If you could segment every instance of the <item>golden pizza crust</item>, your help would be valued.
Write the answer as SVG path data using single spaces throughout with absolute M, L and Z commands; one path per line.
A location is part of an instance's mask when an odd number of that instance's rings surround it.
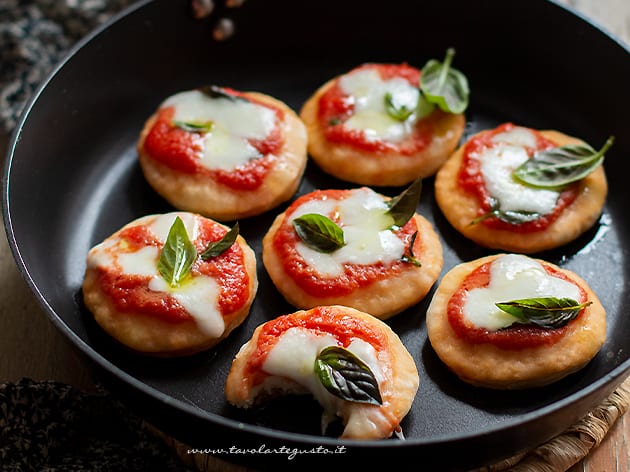
M 458 336 L 451 327 L 447 317 L 447 306 L 451 297 L 459 288 L 463 280 L 475 269 L 500 257 L 501 253 L 457 265 L 443 277 L 433 297 L 426 316 L 426 323 L 429 340 L 433 348 L 441 360 L 458 376 L 464 381 L 474 385 L 497 389 L 518 389 L 541 386 L 554 382 L 584 367 L 599 351 L 603 345 L 606 335 L 606 316 L 605 311 L 598 298 L 584 280 L 574 273 L 539 259 L 534 259 L 551 267 L 566 275 L 586 292 L 588 301 L 592 302 L 580 316 L 571 321 L 565 334 L 554 344 L 515 350 L 502 349 L 489 343 L 479 344 L 470 343 Z
M 386 347 L 378 352 L 378 360 L 387 366 L 387 376 L 379 386 L 383 404 L 375 405 L 337 400 L 337 415 L 341 417 L 345 426 L 341 438 L 356 439 L 381 439 L 390 437 L 410 410 L 419 386 L 419 376 L 414 360 L 395 332 L 385 323 L 368 314 L 348 307 L 332 306 L 327 309 L 334 311 L 340 325 L 349 317 L 358 319 L 384 336 Z M 234 359 L 225 384 L 226 399 L 229 403 L 242 408 L 249 408 L 271 397 L 289 394 L 301 394 L 310 393 L 307 388 L 286 377 L 268 376 L 260 385 L 254 385 L 252 377 L 247 374 L 247 366 L 256 348 L 263 325 L 256 327 L 250 340 L 242 346 Z M 294 317 L 309 317 L 313 310 L 296 312 L 285 316 Z
M 607 182 L 603 166 L 598 167 L 595 171 L 579 182 L 578 195 L 574 202 L 562 211 L 561 215 L 543 231 L 522 233 L 491 228 L 481 223 L 471 224 L 474 219 L 478 217 L 480 205 L 476 196 L 466 192 L 458 185 L 458 175 L 461 167 L 465 145 L 462 145 L 449 159 L 437 173 L 435 179 L 435 197 L 438 205 L 446 218 L 454 228 L 464 236 L 480 245 L 490 248 L 529 254 L 559 247 L 574 240 L 594 225 L 601 213 L 607 194 Z M 582 141 L 554 130 L 543 130 L 539 134 L 561 146 L 569 144 L 584 144 Z
M 365 287 L 356 289 L 347 295 L 324 297 L 311 295 L 299 286 L 285 271 L 283 262 L 273 247 L 273 239 L 284 221 L 285 213 L 278 215 L 263 239 L 262 259 L 265 267 L 275 286 L 288 302 L 297 308 L 308 309 L 320 305 L 342 305 L 355 308 L 382 319 L 386 319 L 421 301 L 433 286 L 439 276 L 443 266 L 443 252 L 441 242 L 431 223 L 420 215 L 415 214 L 414 219 L 418 228 L 418 236 L 414 247 L 423 247 L 422 251 L 415 251 L 415 256 L 421 263 L 421 268 L 409 263 L 402 272 L 379 280 Z
M 107 294 L 103 292 L 99 279 L 99 268 L 88 266 L 85 272 L 82 287 L 83 300 L 88 310 L 92 313 L 97 324 L 114 339 L 131 350 L 144 354 L 161 357 L 169 357 L 189 355 L 211 348 L 230 334 L 232 330 L 241 324 L 248 315 L 258 287 L 255 253 L 242 236 L 238 236 L 236 242 L 242 249 L 244 258 L 244 266 L 249 279 L 247 300 L 239 310 L 224 315 L 225 329 L 219 337 L 212 336 L 202 331 L 193 319 L 179 322 L 169 322 L 147 314 L 131 312 L 120 312 Z M 121 230 L 135 224 L 132 222 L 113 234 L 108 239 L 115 238 Z
M 398 186 L 407 184 L 419 177 L 432 176 L 448 158 L 457 146 L 465 128 L 465 118 L 463 114 L 450 114 L 436 108 L 431 119 L 434 124 L 434 135 L 430 144 L 423 150 L 415 155 L 405 156 L 390 151 L 375 153 L 359 150 L 351 146 L 328 142 L 325 136 L 318 117 L 319 99 L 334 85 L 337 77 L 323 84 L 305 103 L 300 112 L 300 116 L 306 127 L 308 134 L 308 152 L 322 170 L 340 179 L 358 184 L 374 186 Z
M 144 142 L 156 119 L 157 114 L 153 115 L 146 121 L 137 144 L 140 165 L 146 179 L 156 192 L 177 209 L 197 213 L 222 221 L 229 221 L 260 214 L 290 199 L 296 192 L 304 172 L 307 160 L 307 137 L 304 125 L 295 112 L 282 102 L 270 96 L 255 92 L 248 92 L 243 95 L 281 110 L 285 116 L 281 125 L 284 143 L 275 160 L 272 168 L 265 178 L 261 186 L 254 190 L 238 190 L 219 183 L 203 175 L 180 172 L 152 159 L 144 147 Z

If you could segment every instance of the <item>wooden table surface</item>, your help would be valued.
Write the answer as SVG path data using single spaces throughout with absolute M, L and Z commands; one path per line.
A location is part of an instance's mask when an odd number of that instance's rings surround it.
M 0 382 L 15 381 L 25 377 L 37 380 L 51 379 L 67 383 L 88 391 L 93 390 L 95 380 L 91 371 L 67 340 L 57 331 L 39 306 L 17 269 L 3 232 L 0 241 Z M 583 460 L 569 469 L 569 472 L 630 472 L 630 451 L 628 444 L 630 437 L 630 419 L 627 413 L 615 424 L 599 447 L 593 451 Z M 626 43 L 630 45 L 630 0 L 562 0 L 558 2 L 569 5 Z M 6 135 L 0 132 L 0 151 L 4 157 L 8 139 Z

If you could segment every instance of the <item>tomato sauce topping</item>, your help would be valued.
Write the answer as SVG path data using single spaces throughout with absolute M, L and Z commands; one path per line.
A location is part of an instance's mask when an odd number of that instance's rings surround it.
M 464 147 L 462 164 L 458 176 L 458 183 L 460 187 L 477 198 L 479 205 L 479 216 L 486 214 L 492 210 L 491 205 L 492 198 L 485 184 L 481 171 L 481 164 L 477 157 L 487 149 L 501 144 L 491 141 L 495 135 L 512 130 L 516 126 L 512 123 L 505 123 L 492 130 L 483 132 L 469 140 Z M 514 224 L 492 217 L 485 219 L 477 224 L 483 224 L 493 229 L 527 233 L 542 231 L 549 227 L 578 196 L 577 183 L 569 186 L 560 193 L 553 211 L 532 221 Z M 541 135 L 538 131 L 527 128 L 536 138 L 536 148 L 526 148 L 530 158 L 538 151 L 554 148 L 558 145 Z
M 474 289 L 487 287 L 490 282 L 490 268 L 492 261 L 478 267 L 467 276 L 458 289 L 450 298 L 447 305 L 447 318 L 452 328 L 459 337 L 473 344 L 489 343 L 506 350 L 517 350 L 555 344 L 568 331 L 571 322 L 559 328 L 545 328 L 534 325 L 516 323 L 502 329 L 495 331 L 473 326 L 465 320 L 463 311 L 468 292 Z M 577 285 L 571 278 L 547 264 L 543 264 L 544 269 L 549 274 Z M 586 301 L 587 295 L 583 288 L 578 285 L 581 297 L 577 302 L 582 303 Z M 584 311 L 583 308 L 574 320 L 581 316 Z
M 180 322 L 194 319 L 175 298 L 164 292 L 157 292 L 149 289 L 150 276 L 124 274 L 118 265 L 106 268 L 100 267 L 99 278 L 101 289 L 110 299 L 119 312 L 145 314 L 169 322 Z M 202 275 L 214 278 L 220 288 L 218 303 L 218 310 L 225 317 L 238 310 L 246 303 L 249 293 L 249 276 L 244 265 L 244 255 L 241 247 L 236 243 L 219 256 L 211 258 L 205 261 L 198 257 L 191 270 L 191 276 Z M 158 240 L 147 225 L 139 225 L 123 229 L 117 237 L 126 243 L 125 252 L 134 252 L 146 246 L 156 246 L 160 251 L 164 244 Z M 199 220 L 199 235 L 193 242 L 199 254 L 210 243 L 221 239 L 227 231 L 218 224 L 205 220 Z
M 145 138 L 144 147 L 150 157 L 174 170 L 187 174 L 197 174 L 211 179 L 219 183 L 234 189 L 247 191 L 255 190 L 261 186 L 265 178 L 273 166 L 284 143 L 284 138 L 280 124 L 284 119 L 284 112 L 279 109 L 238 92 L 230 89 L 222 89 L 225 93 L 246 99 L 252 103 L 272 109 L 276 115 L 276 125 L 270 133 L 264 140 L 251 139 L 247 141 L 263 156 L 252 160 L 229 171 L 221 169 L 209 169 L 201 164 L 200 159 L 204 149 L 204 133 L 187 131 L 177 126 L 173 122 L 175 107 L 166 107 L 158 110 L 156 120 Z
M 320 97 L 318 104 L 318 118 L 322 129 L 327 140 L 332 143 L 348 145 L 360 150 L 373 153 L 382 153 L 393 152 L 405 156 L 409 156 L 419 153 L 429 145 L 433 135 L 434 121 L 441 112 L 437 111 L 415 122 L 412 132 L 403 140 L 399 142 L 392 142 L 379 139 L 369 138 L 362 130 L 354 129 L 344 126 L 344 122 L 348 120 L 354 113 L 355 107 L 353 97 L 345 93 L 340 85 L 339 79 Z M 419 87 L 421 71 L 406 64 L 363 64 L 347 74 L 369 69 L 377 70 L 383 80 L 402 78 L 414 87 Z
M 317 297 L 332 297 L 348 295 L 357 289 L 364 288 L 375 282 L 398 274 L 407 269 L 409 264 L 399 260 L 390 264 L 378 263 L 369 265 L 348 263 L 344 263 L 344 272 L 340 275 L 332 277 L 326 277 L 321 275 L 303 259 L 297 250 L 296 245 L 300 240 L 291 223 L 291 214 L 301 205 L 310 200 L 320 200 L 324 199 L 339 200 L 350 196 L 353 190 L 318 190 L 309 194 L 301 196 L 286 211 L 284 220 L 276 233 L 272 242 L 273 247 L 283 264 L 284 270 L 300 288 L 310 295 Z M 409 246 L 412 236 L 418 229 L 415 219 L 411 218 L 406 224 L 394 233 L 405 243 L 406 249 L 405 254 L 409 254 Z M 422 253 L 423 249 L 421 238 L 417 237 L 414 244 L 413 253 L 417 256 Z M 332 220 L 343 228 L 343 223 L 334 215 L 326 215 Z
M 310 310 L 308 316 L 285 315 L 265 323 L 259 333 L 256 348 L 248 362 L 246 373 L 258 379 L 253 384 L 259 383 L 265 375 L 261 370 L 266 357 L 279 340 L 283 333 L 292 328 L 297 327 L 311 331 L 316 334 L 323 335 L 327 334 L 335 337 L 342 347 L 348 347 L 354 338 L 358 338 L 372 345 L 376 352 L 382 351 L 388 346 L 384 334 L 370 326 L 365 321 L 352 316 L 340 316 L 338 309 L 328 306 L 320 306 Z

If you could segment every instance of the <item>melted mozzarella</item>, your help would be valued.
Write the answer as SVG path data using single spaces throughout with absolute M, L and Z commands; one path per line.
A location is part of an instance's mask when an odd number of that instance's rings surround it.
M 494 304 L 519 299 L 545 297 L 570 298 L 576 300 L 580 300 L 580 290 L 575 284 L 548 274 L 541 264 L 534 260 L 525 256 L 509 254 L 499 257 L 491 263 L 490 274 L 490 284 L 486 287 L 473 289 L 469 292 L 463 307 L 464 319 L 475 327 L 496 330 L 509 326 L 518 320 L 514 317 L 500 309 Z
M 204 145 L 200 160 L 203 166 L 210 169 L 232 170 L 252 159 L 262 157 L 258 150 L 250 144 L 250 140 L 264 140 L 274 128 L 276 121 L 276 116 L 273 110 L 266 107 L 242 100 L 232 100 L 224 98 L 212 98 L 197 90 L 193 90 L 179 93 L 170 97 L 163 103 L 162 107 L 174 106 L 175 110 L 174 120 L 185 122 L 213 122 L 213 126 L 210 132 L 204 134 Z
M 535 212 L 543 215 L 552 212 L 559 196 L 559 192 L 553 190 L 539 189 L 529 187 L 518 182 L 512 177 L 513 171 L 529 158 L 525 147 L 534 147 L 536 143 L 535 137 L 528 129 L 516 127 L 511 130 L 497 134 L 492 140 L 499 144 L 483 151 L 478 157 L 481 164 L 480 168 L 486 187 L 491 195 L 498 200 L 500 210 L 505 211 L 514 211 Z
M 526 128 L 519 127 L 515 127 L 510 130 L 496 134 L 492 139 L 493 142 L 510 144 L 516 146 L 534 148 L 536 147 L 536 137 L 531 131 Z
M 138 275 L 151 277 L 148 286 L 149 290 L 166 293 L 176 299 L 195 320 L 202 331 L 210 336 L 217 337 L 224 333 L 224 319 L 218 309 L 219 286 L 214 278 L 201 275 L 190 277 L 177 287 L 171 287 L 160 275 L 157 266 L 159 258 L 159 249 L 154 246 L 145 246 L 136 251 L 130 252 L 126 241 L 117 237 L 112 237 L 91 249 L 88 255 L 87 262 L 88 267 L 94 268 L 98 267 L 115 268 L 121 271 L 123 275 Z M 186 213 L 170 213 L 138 220 L 135 224 L 147 224 L 154 235 L 162 242 L 166 240 L 170 228 L 176 216 L 180 216 L 185 226 L 190 239 L 194 240 L 198 233 L 197 221 L 193 214 Z
M 286 330 L 265 358 L 262 368 L 265 372 L 272 375 L 288 378 L 308 389 L 317 401 L 329 412 L 334 414 L 338 408 L 340 399 L 329 393 L 321 383 L 314 371 L 315 359 L 324 348 L 338 345 L 337 339 L 328 334 L 317 333 L 303 328 L 296 327 Z M 385 379 L 384 372 L 378 360 L 376 351 L 370 344 L 358 338 L 354 338 L 346 349 L 352 353 L 369 366 L 379 384 Z
M 371 69 L 366 69 L 344 75 L 340 78 L 339 85 L 344 93 L 353 97 L 354 101 L 354 114 L 344 123 L 346 127 L 363 131 L 368 139 L 396 142 L 400 141 L 410 134 L 417 119 L 415 113 L 406 120 L 402 122 L 393 118 L 387 113 L 385 105 L 385 94 L 391 93 L 394 104 L 398 107 L 404 106 L 410 109 L 416 109 L 419 98 L 419 89 L 410 85 L 404 78 L 395 78 L 383 80 L 377 70 Z
M 122 252 L 117 254 L 116 261 L 120 266 L 123 274 L 129 274 L 147 276 L 155 276 L 157 273 L 157 261 L 159 257 L 158 247 L 153 246 L 146 246 L 135 252 Z
M 365 188 L 353 190 L 351 197 L 339 200 L 332 199 L 318 200 L 311 200 L 298 207 L 290 218 L 294 219 L 307 213 L 315 213 L 329 216 L 335 214 L 339 215 L 340 225 L 344 233 L 345 246 L 331 253 L 322 253 L 310 248 L 300 241 L 296 245 L 297 250 L 304 260 L 322 276 L 333 277 L 343 273 L 345 264 L 371 265 L 380 262 L 384 264 L 389 264 L 401 258 L 404 253 L 404 243 L 391 231 L 387 229 L 393 225 L 393 219 L 386 212 L 388 208 L 384 200 L 372 190 Z
M 220 292 L 220 288 L 215 279 L 204 275 L 198 275 L 188 280 L 177 287 L 171 287 L 161 276 L 154 276 L 149 283 L 149 289 L 155 291 L 168 293 L 179 302 L 194 319 L 201 330 L 208 335 L 215 337 L 219 337 L 223 332 L 225 327 L 223 319 L 217 308 L 217 303 Z
M 198 237 L 199 231 L 197 218 L 192 213 L 182 212 L 177 212 L 157 216 L 150 224 L 151 231 L 159 241 L 163 242 L 167 239 L 171 226 L 178 215 L 184 224 L 187 234 L 190 240 L 193 241 Z

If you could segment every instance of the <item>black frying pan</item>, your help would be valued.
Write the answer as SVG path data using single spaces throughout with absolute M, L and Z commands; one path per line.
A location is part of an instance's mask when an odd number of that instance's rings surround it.
M 497 0 L 428 2 L 393 0 L 374 4 L 360 0 L 332 1 L 250 0 L 241 8 L 224 12 L 234 18 L 237 30 L 232 40 L 216 42 L 210 36 L 216 17 L 194 20 L 185 0 L 141 1 L 85 40 L 51 74 L 27 108 L 14 135 L 4 174 L 4 217 L 10 244 L 21 272 L 56 326 L 84 353 L 110 387 L 142 415 L 169 434 L 198 448 L 253 448 L 266 451 L 281 447 L 332 452 L 343 446 L 339 454 L 300 454 L 291 460 L 286 453 L 224 454 L 221 458 L 261 468 L 364 464 L 377 457 L 391 461 L 412 458 L 424 470 L 458 470 L 490 463 L 536 445 L 562 431 L 610 393 L 623 379 L 630 366 L 629 222 L 625 215 L 629 201 L 630 147 L 630 56 L 627 48 L 563 7 L 541 0 L 524 2 Z M 413 408 L 402 424 L 406 440 L 350 442 L 319 434 L 319 406 L 308 398 L 286 398 L 250 412 L 233 409 L 224 401 L 223 386 L 231 360 L 259 323 L 294 310 L 283 301 L 259 263 L 260 289 L 250 316 L 230 337 L 210 351 L 184 359 L 148 359 L 125 352 L 103 334 L 83 306 L 80 288 L 88 249 L 127 222 L 145 214 L 172 210 L 144 181 L 136 160 L 135 142 L 145 119 L 168 94 L 209 83 L 272 94 L 297 109 L 322 82 L 363 62 L 407 62 L 420 68 L 428 58 L 442 58 L 447 46 L 456 48 L 456 67 L 467 74 L 472 90 L 466 135 L 508 120 L 536 128 L 553 128 L 578 136 L 597 147 L 612 133 L 617 139 L 605 162 L 611 191 L 599 224 L 573 243 L 538 256 L 581 274 L 604 302 L 609 322 L 607 343 L 586 368 L 548 387 L 518 392 L 499 392 L 467 386 L 447 371 L 428 343 L 423 318 L 432 292 L 423 302 L 388 321 L 414 356 L 422 379 Z M 433 179 L 426 179 L 419 210 L 435 224 L 445 246 L 445 271 L 455 265 L 490 253 L 464 239 L 450 227 L 433 201 Z M 281 207 L 264 215 L 241 221 L 241 230 L 260 256 L 260 240 Z M 350 185 L 330 178 L 310 163 L 298 194 L 317 188 L 346 188 Z M 401 189 L 381 189 L 392 196 Z

